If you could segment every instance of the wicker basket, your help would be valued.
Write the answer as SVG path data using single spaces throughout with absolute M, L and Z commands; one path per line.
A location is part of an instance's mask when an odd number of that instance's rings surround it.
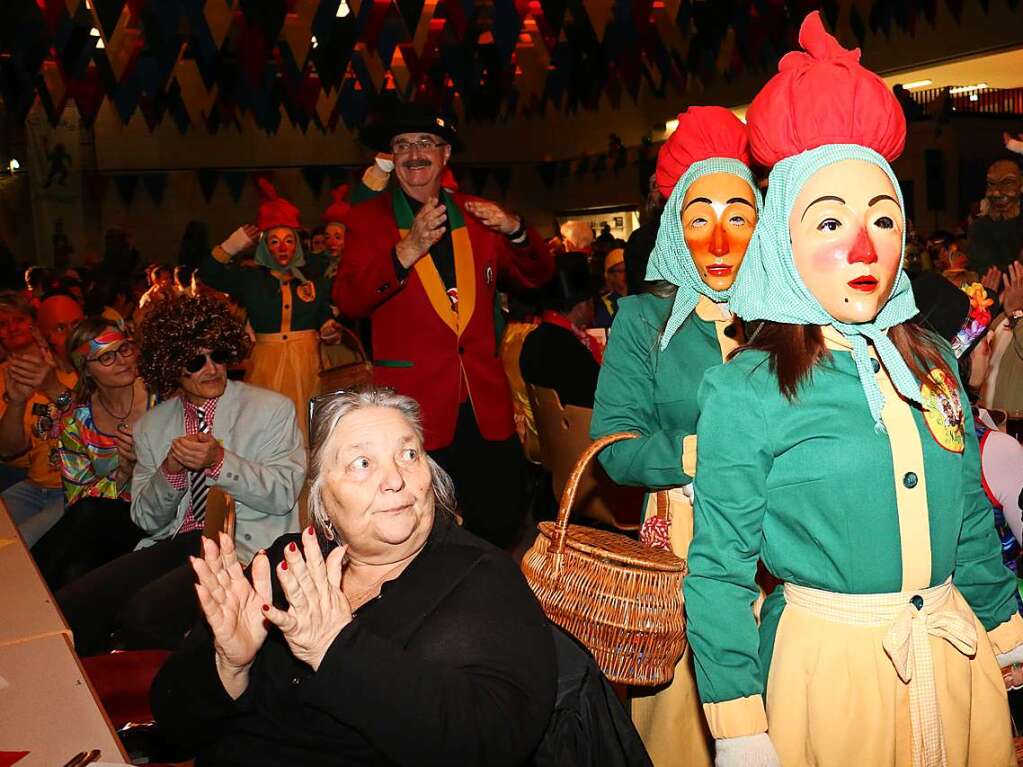
M 556 522 L 540 522 L 538 537 L 521 562 L 523 571 L 549 619 L 566 630 L 590 650 L 601 669 L 611 682 L 640 686 L 656 686 L 672 680 L 675 666 L 685 649 L 682 584 L 686 563 L 668 551 L 647 547 L 623 535 L 567 524 L 579 480 L 589 462 L 608 444 L 638 436 L 634 434 L 621 433 L 605 436 L 592 443 L 580 457 L 567 482 Z
M 345 389 L 353 389 L 372 383 L 373 367 L 357 334 L 345 326 L 340 326 L 342 335 L 346 340 L 346 346 L 352 353 L 353 360 L 336 365 L 328 350 L 321 343 L 318 392 L 322 394 Z

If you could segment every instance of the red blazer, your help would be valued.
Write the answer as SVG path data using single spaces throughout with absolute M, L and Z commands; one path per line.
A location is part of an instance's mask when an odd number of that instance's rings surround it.
M 529 227 L 525 247 L 513 247 L 504 235 L 490 230 L 464 209 L 464 202 L 476 198 L 455 192 L 452 199 L 463 211 L 473 260 L 460 261 L 456 252 L 456 274 L 460 310 L 455 314 L 431 259 L 422 257 L 402 281 L 397 276 L 392 255 L 400 236 L 392 210 L 392 195 L 386 192 L 355 206 L 349 218 L 345 252 L 334 283 L 333 298 L 342 313 L 351 318 L 371 316 L 375 382 L 416 399 L 422 407 L 426 450 L 437 450 L 453 442 L 460 403 L 469 396 L 481 435 L 488 440 L 504 440 L 515 433 L 511 394 L 499 354 L 494 325 L 494 302 L 498 277 L 532 289 L 549 281 L 554 271 L 554 260 L 542 238 Z

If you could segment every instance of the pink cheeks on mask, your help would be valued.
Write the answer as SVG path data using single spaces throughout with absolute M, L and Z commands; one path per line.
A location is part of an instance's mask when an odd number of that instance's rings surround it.
M 827 166 L 809 178 L 794 203 L 789 226 L 795 265 L 803 282 L 821 305 L 836 321 L 853 324 L 872 321 L 888 299 L 897 276 L 902 244 L 903 215 L 890 180 L 881 168 L 870 163 L 850 160 Z

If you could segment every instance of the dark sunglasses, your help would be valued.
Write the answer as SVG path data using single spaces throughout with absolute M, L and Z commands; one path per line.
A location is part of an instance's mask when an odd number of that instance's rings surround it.
M 215 365 L 225 365 L 231 360 L 232 356 L 230 351 L 220 349 L 204 354 L 198 354 L 187 361 L 184 366 L 186 373 L 193 376 L 205 367 L 207 360 L 211 360 Z

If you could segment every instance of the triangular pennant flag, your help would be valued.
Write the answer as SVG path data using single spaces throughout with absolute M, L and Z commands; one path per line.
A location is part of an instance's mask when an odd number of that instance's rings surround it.
M 314 196 L 318 198 L 321 193 L 325 172 L 322 166 L 303 166 L 301 170 L 302 175 Z
M 168 173 L 148 173 L 142 175 L 142 182 L 154 203 L 158 205 L 162 204 L 168 176 Z
M 249 175 L 247 171 L 225 171 L 222 173 L 224 181 L 228 188 L 233 201 L 237 204 L 240 199 Z
M 325 171 L 331 188 L 335 188 L 339 185 L 348 181 L 350 173 L 350 169 L 343 166 L 325 166 Z
M 139 180 L 138 174 L 115 174 L 114 181 L 121 199 L 125 207 L 129 207 L 133 199 Z
M 220 171 L 213 169 L 200 169 L 196 171 L 197 178 L 200 185 L 204 200 L 208 203 L 211 201 L 220 177 Z

